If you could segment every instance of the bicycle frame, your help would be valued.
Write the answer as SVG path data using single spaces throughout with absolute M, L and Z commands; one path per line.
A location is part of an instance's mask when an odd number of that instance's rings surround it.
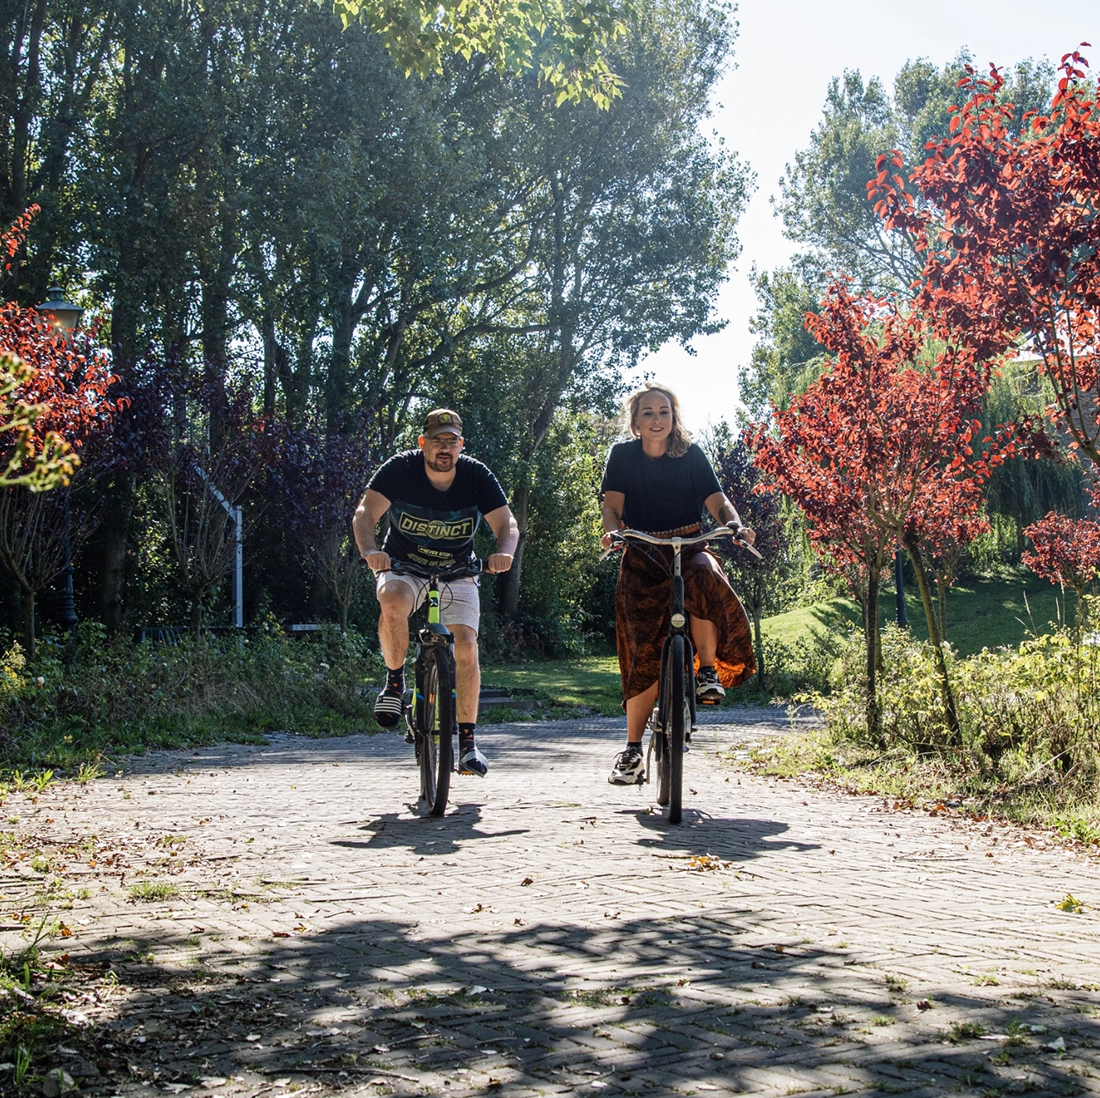
M 427 623 L 417 633 L 418 645 L 414 669 L 414 703 L 405 713 L 407 728 L 406 740 L 415 744 L 417 761 L 421 772 L 421 796 L 432 816 L 441 816 L 445 809 L 454 761 L 453 737 L 457 731 L 455 687 L 454 636 L 441 621 L 440 583 L 481 573 L 480 561 L 447 570 L 431 571 L 401 561 L 391 561 L 391 570 L 398 574 L 406 574 L 427 580 Z

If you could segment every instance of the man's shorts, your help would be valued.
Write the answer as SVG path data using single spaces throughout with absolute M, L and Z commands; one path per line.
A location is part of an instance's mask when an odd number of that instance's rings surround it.
M 439 584 L 441 621 L 445 626 L 465 625 L 477 633 L 479 628 L 480 607 L 478 583 L 475 577 L 467 576 Z M 395 584 L 404 584 L 413 592 L 415 610 L 427 600 L 428 581 L 409 575 L 400 575 L 387 571 L 378 574 L 376 580 L 376 591 L 380 594 L 385 587 Z

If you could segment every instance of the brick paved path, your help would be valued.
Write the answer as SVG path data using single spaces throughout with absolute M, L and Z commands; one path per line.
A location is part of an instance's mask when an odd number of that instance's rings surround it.
M 1100 909 L 1100 863 L 1009 829 L 748 776 L 724 758 L 764 735 L 789 732 L 792 723 L 772 710 L 711 711 L 685 767 L 685 824 L 670 829 L 646 790 L 612 788 L 605 778 L 623 723 L 605 719 L 486 727 L 482 741 L 493 766 L 488 780 L 461 779 L 446 819 L 419 818 L 412 750 L 395 735 L 324 740 L 275 735 L 266 747 L 231 746 L 139 758 L 123 778 L 46 789 L 35 804 L 13 793 L 4 806 L 18 833 L 48 857 L 71 938 L 64 943 L 74 961 L 111 966 L 71 1005 L 88 1038 L 81 1057 L 58 1051 L 58 1063 L 84 1075 L 89 1094 L 404 1094 L 905 1094 L 1100 1093 L 1099 945 L 1097 911 L 1063 912 L 1053 905 L 1068 894 Z M 3 911 L 40 897 L 44 876 L 23 861 L 0 877 Z M 0 935 L 9 951 L 22 943 L 11 927 Z

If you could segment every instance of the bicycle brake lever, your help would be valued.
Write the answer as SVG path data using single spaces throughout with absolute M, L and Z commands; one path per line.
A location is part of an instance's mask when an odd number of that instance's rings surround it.
M 762 554 L 752 545 L 738 537 L 736 537 L 732 540 L 738 545 L 748 550 L 754 556 L 761 560 L 763 559 Z

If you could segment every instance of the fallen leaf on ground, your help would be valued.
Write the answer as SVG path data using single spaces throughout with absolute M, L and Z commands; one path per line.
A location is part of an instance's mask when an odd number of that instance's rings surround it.
M 705 855 L 693 855 L 688 860 L 687 869 L 691 871 L 702 872 L 728 868 L 732 863 L 706 853 Z

